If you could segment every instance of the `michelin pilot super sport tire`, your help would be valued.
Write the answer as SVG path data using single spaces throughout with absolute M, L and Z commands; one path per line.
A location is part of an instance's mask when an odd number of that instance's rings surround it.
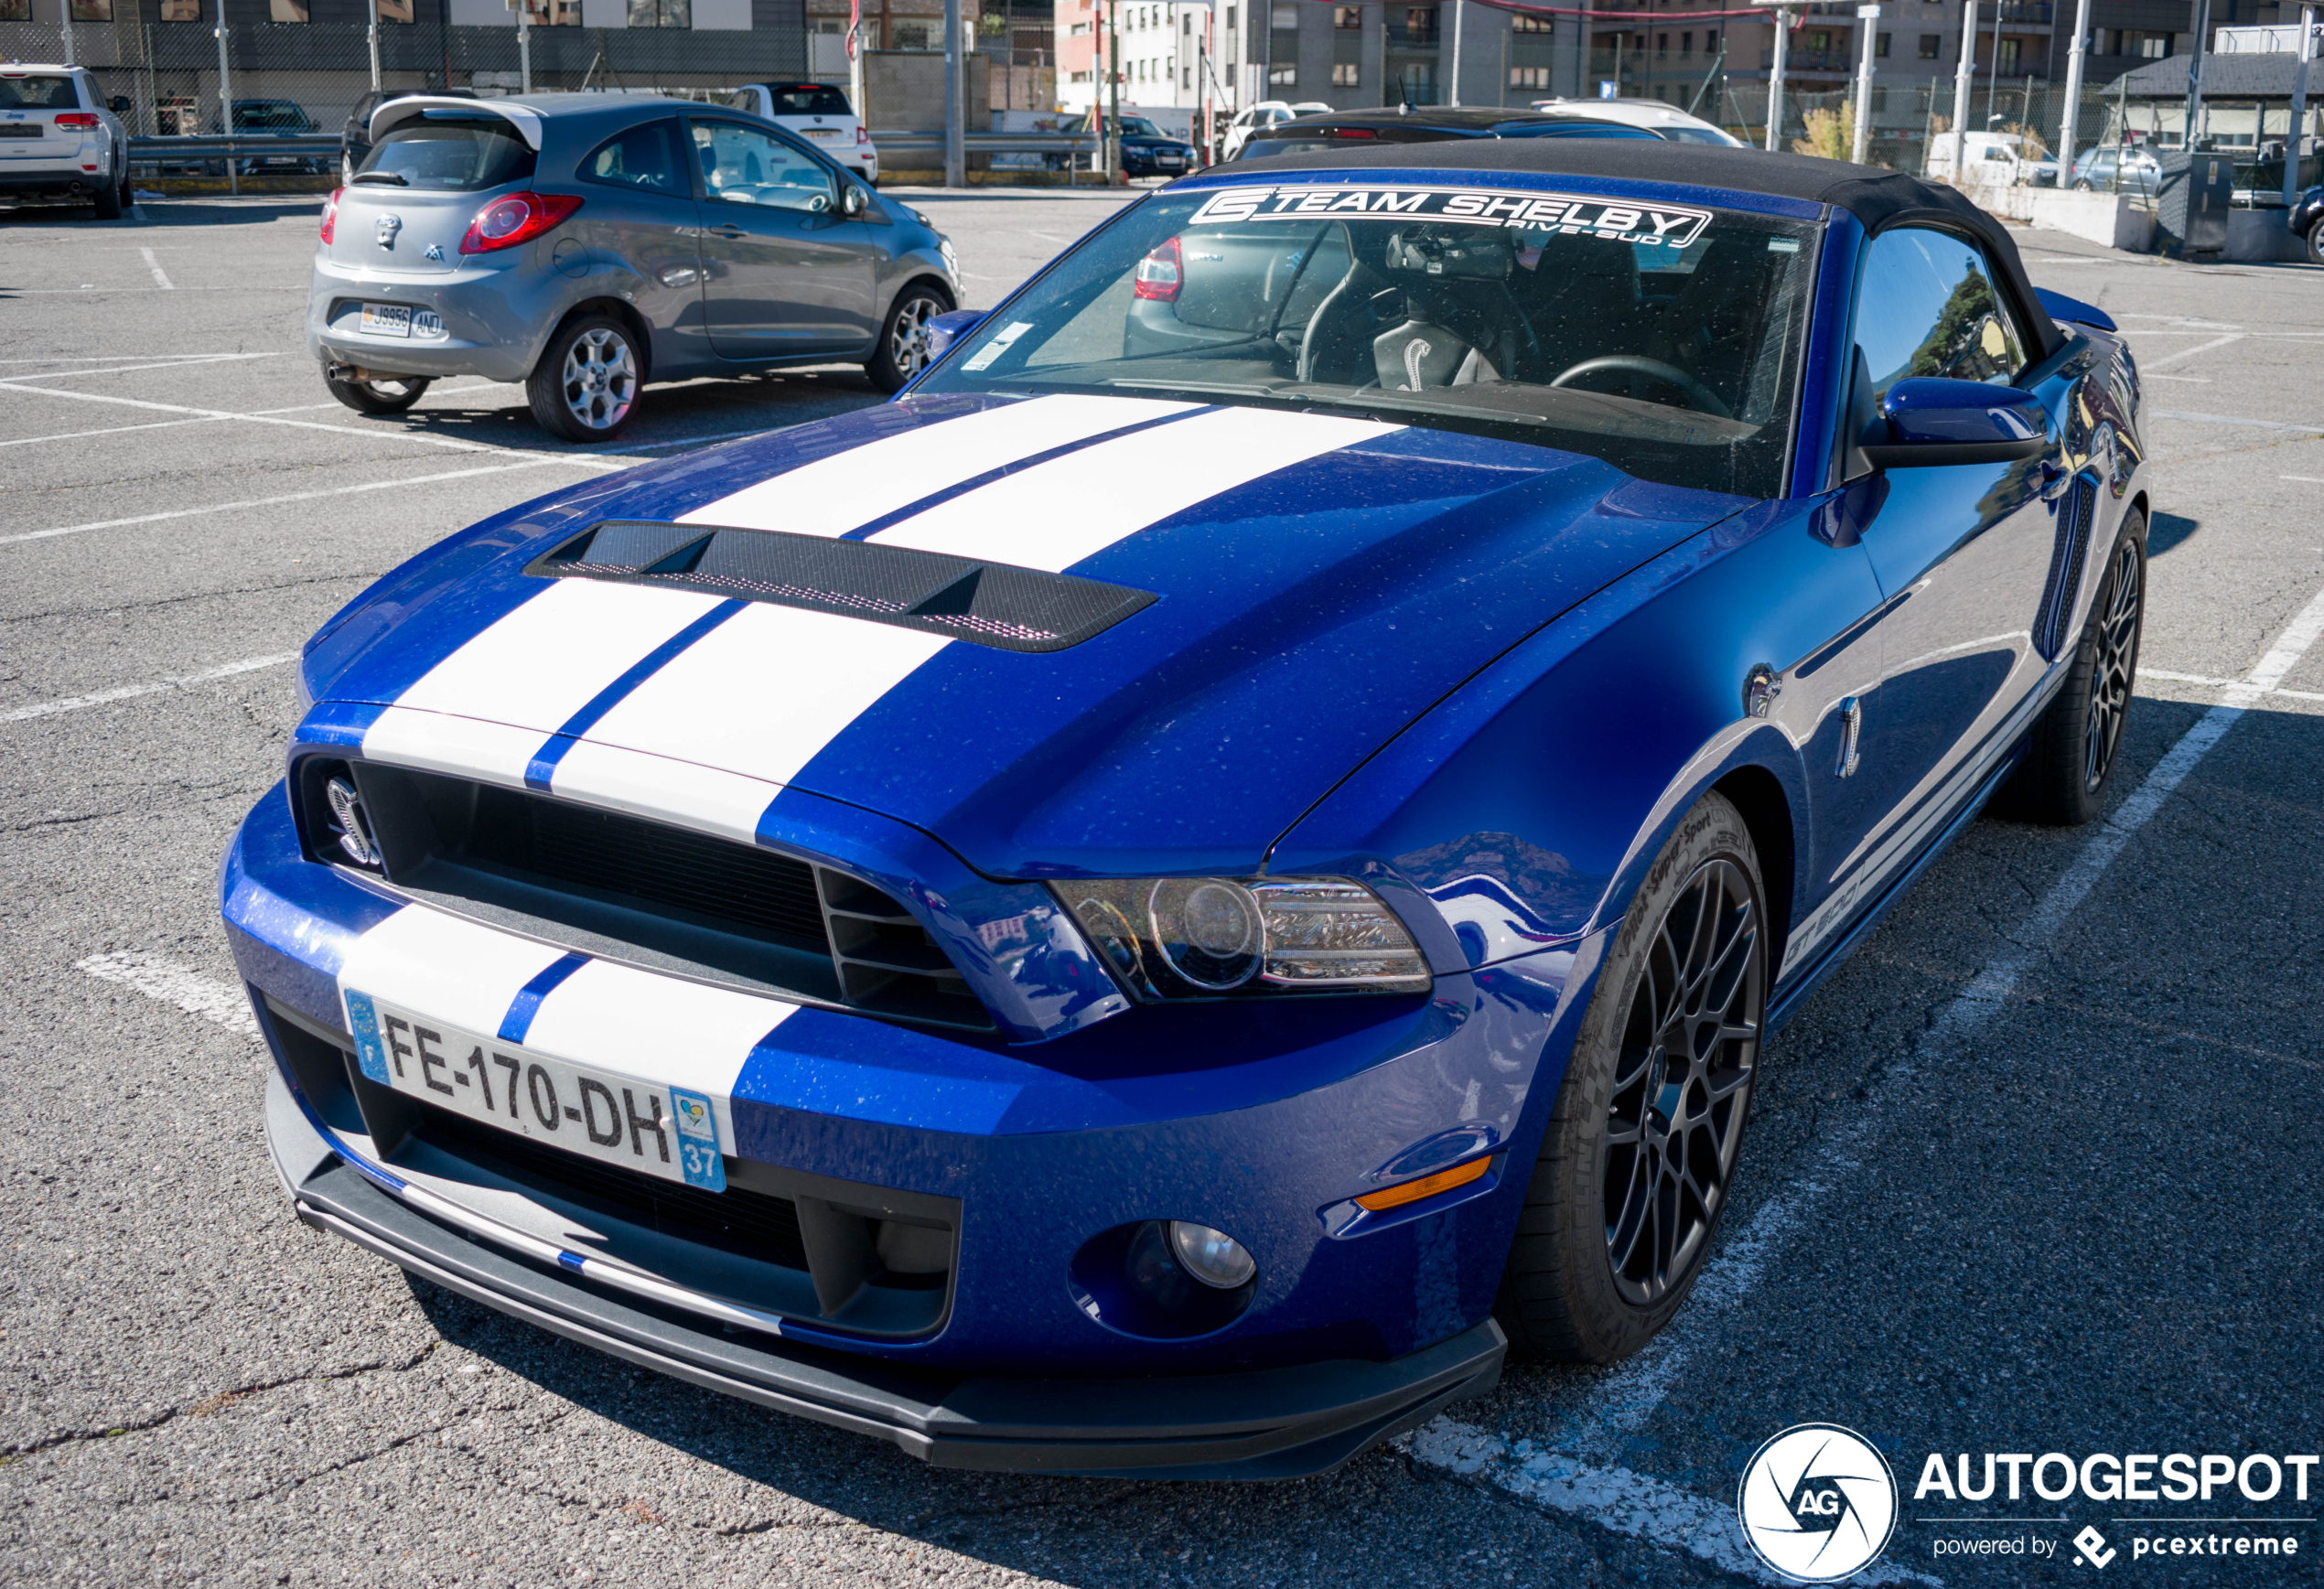
M 2108 555 L 2096 597 L 2077 644 L 2066 683 L 2030 731 L 2025 759 L 1993 803 L 1996 815 L 2047 825 L 2082 825 L 2100 815 L 2118 754 L 2136 670 L 2146 583 L 2147 524 L 2142 512 L 2129 511 Z
M 1770 974 L 1765 900 L 1755 847 L 1739 811 L 1715 792 L 1690 810 L 1654 862 L 1608 950 L 1535 1164 L 1495 1309 L 1515 1358 L 1612 1363 L 1634 1354 L 1667 1324 L 1686 1298 L 1727 1204 L 1751 1099 Z

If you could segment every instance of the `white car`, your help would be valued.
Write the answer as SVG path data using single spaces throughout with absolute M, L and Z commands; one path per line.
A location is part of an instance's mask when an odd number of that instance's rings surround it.
M 1239 157 L 1244 145 L 1254 133 L 1296 117 L 1314 113 L 1329 113 L 1335 107 L 1318 102 L 1289 102 L 1266 100 L 1253 104 L 1236 113 L 1227 125 L 1221 158 L 1227 162 Z
M 1660 102 L 1641 99 L 1583 99 L 1554 98 L 1533 102 L 1532 108 L 1541 112 L 1569 114 L 1642 127 L 1669 141 L 1740 147 L 1749 146 L 1716 124 Z
M 0 66 L 0 198 L 46 199 L 93 204 L 98 219 L 117 220 L 130 202 L 128 133 L 88 71 L 74 66 L 9 63 Z
M 869 134 L 839 87 L 816 81 L 751 83 L 727 95 L 725 102 L 732 108 L 757 114 L 812 141 L 819 151 L 861 177 L 868 186 L 877 186 L 878 158 Z
M 1985 185 L 2018 186 L 2026 185 L 2056 186 L 2059 170 L 2055 157 L 2017 133 L 1966 131 L 1962 136 L 1964 172 L 1956 182 L 1953 168 L 1953 137 L 1941 134 L 1930 141 L 1924 173 L 1930 179 L 1952 182 L 1956 186 Z

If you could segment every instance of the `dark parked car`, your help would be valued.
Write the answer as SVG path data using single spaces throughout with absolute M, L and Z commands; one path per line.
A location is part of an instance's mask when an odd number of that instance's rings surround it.
M 1189 144 L 1166 134 L 1150 119 L 1125 114 L 1120 118 L 1122 166 L 1124 176 L 1177 177 L 1195 166 L 1195 151 Z M 1060 132 L 1080 133 L 1089 130 L 1089 118 L 1085 115 L 1070 118 L 1058 123 Z M 1053 164 L 1061 165 L 1063 156 L 1050 156 Z
M 433 98 L 478 98 L 473 90 L 456 88 L 447 90 L 370 91 L 361 96 L 351 110 L 342 128 L 339 171 L 342 182 L 350 181 L 371 149 L 370 123 L 373 113 L 382 105 L 396 98 L 413 97 L 415 91 L 424 91 Z
M 1490 108 L 1474 109 L 1429 107 L 1415 110 L 1368 109 L 1305 116 L 1264 129 L 1246 142 L 1239 157 L 1247 160 L 1286 155 L 1357 151 L 1368 145 L 1418 143 L 1459 139 L 1532 137 L 1654 139 L 1662 134 L 1633 124 L 1563 113 Z
M 2305 241 L 2308 258 L 2312 263 L 2324 264 L 2324 185 L 2318 185 L 2300 194 L 2288 217 L 2290 230 Z
M 373 113 L 371 150 L 325 210 L 312 276 L 307 339 L 335 398 L 364 413 L 409 409 L 434 379 L 462 373 L 525 385 L 535 419 L 568 441 L 608 441 L 629 422 L 643 382 L 748 372 L 800 363 L 859 362 L 880 391 L 898 390 L 926 363 L 926 321 L 956 306 L 959 291 L 952 244 L 912 209 L 880 198 L 802 138 L 733 109 L 646 96 L 547 94 L 481 100 L 406 95 Z
M 237 135 L 249 134 L 307 136 L 321 131 L 318 124 L 301 104 L 288 99 L 255 98 L 233 101 L 232 132 Z M 328 167 L 325 159 L 312 156 L 287 155 L 248 156 L 236 161 L 242 175 L 324 173 Z M 214 135 L 224 131 L 221 117 L 213 113 L 209 129 Z M 223 163 L 213 164 L 213 173 L 223 176 Z

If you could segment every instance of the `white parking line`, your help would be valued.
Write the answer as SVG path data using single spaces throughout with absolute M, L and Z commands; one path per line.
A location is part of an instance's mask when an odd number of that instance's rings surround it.
M 2198 355 L 2243 339 L 2243 333 L 2235 332 L 2154 359 L 2138 360 L 2141 372 L 2149 371 L 2192 358 Z
M 154 248 L 143 247 L 139 251 L 156 283 L 165 290 L 174 290 L 174 285 L 158 263 Z
M 1989 960 L 1942 1011 L 1907 1059 L 1890 1068 L 1861 1109 L 1830 1137 L 1797 1179 L 1764 1200 L 1742 1230 L 1727 1236 L 1699 1276 L 1692 1296 L 1671 1327 L 1630 1360 L 1591 1382 L 1557 1432 L 1550 1460 L 1573 1466 L 1610 1455 L 1657 1411 L 1702 1344 L 1723 1340 L 1727 1320 L 1756 1289 L 1777 1243 L 1858 1165 L 1858 1154 L 1887 1124 L 1887 1116 L 1910 1095 L 1918 1071 L 1944 1067 L 2005 1004 L 2122 851 L 2245 712 L 2277 689 L 2324 631 L 2324 592 L 2305 606 L 2245 678 L 2224 684 L 2224 698 L 2183 735 L 2082 847 L 2010 937 L 2010 946 Z M 1414 1455 L 1424 1461 L 1437 1448 L 1415 1437 Z M 1691 1550 L 1683 1532 L 1656 1543 Z
M 274 352 L 209 355 L 126 365 L 24 373 L 6 377 L 8 382 L 81 378 L 143 370 L 198 368 L 221 362 L 251 360 L 278 357 Z
M 2207 413 L 2155 408 L 2146 411 L 2159 417 L 2192 423 L 2272 429 L 2309 434 L 2324 434 L 2324 426 L 2211 413 Z
M 289 503 L 569 463 L 595 466 L 597 460 L 560 454 L 533 456 L 520 462 L 396 478 L 155 513 L 1 536 L 0 545 L 209 514 Z M 633 466 L 608 463 L 601 467 L 616 469 Z
M 242 660 L 191 673 L 170 676 L 77 696 L 60 698 L 0 712 L 0 724 L 14 723 L 136 697 L 270 668 L 295 660 L 296 653 L 281 653 Z
M 91 956 L 76 962 L 76 968 L 95 979 L 129 987 L 150 997 L 254 1039 L 259 1033 L 247 999 L 241 992 L 166 956 L 137 951 L 120 951 Z
M 2142 664 L 2138 671 L 2139 681 L 2157 680 L 2222 688 L 2243 688 L 2243 681 L 2200 675 L 2194 675 L 2151 668 Z M 2265 694 L 2308 700 L 2324 701 L 2324 693 L 2296 690 L 2278 686 L 2265 691 Z

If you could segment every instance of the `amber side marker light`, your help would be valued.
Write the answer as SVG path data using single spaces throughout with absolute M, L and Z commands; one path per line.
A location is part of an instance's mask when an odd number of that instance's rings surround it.
M 1360 1207 L 1372 1211 L 1381 1211 L 1419 1200 L 1468 1184 L 1482 1177 L 1490 1167 L 1491 1158 L 1488 1155 L 1438 1173 L 1358 1197 L 1354 1200 Z

